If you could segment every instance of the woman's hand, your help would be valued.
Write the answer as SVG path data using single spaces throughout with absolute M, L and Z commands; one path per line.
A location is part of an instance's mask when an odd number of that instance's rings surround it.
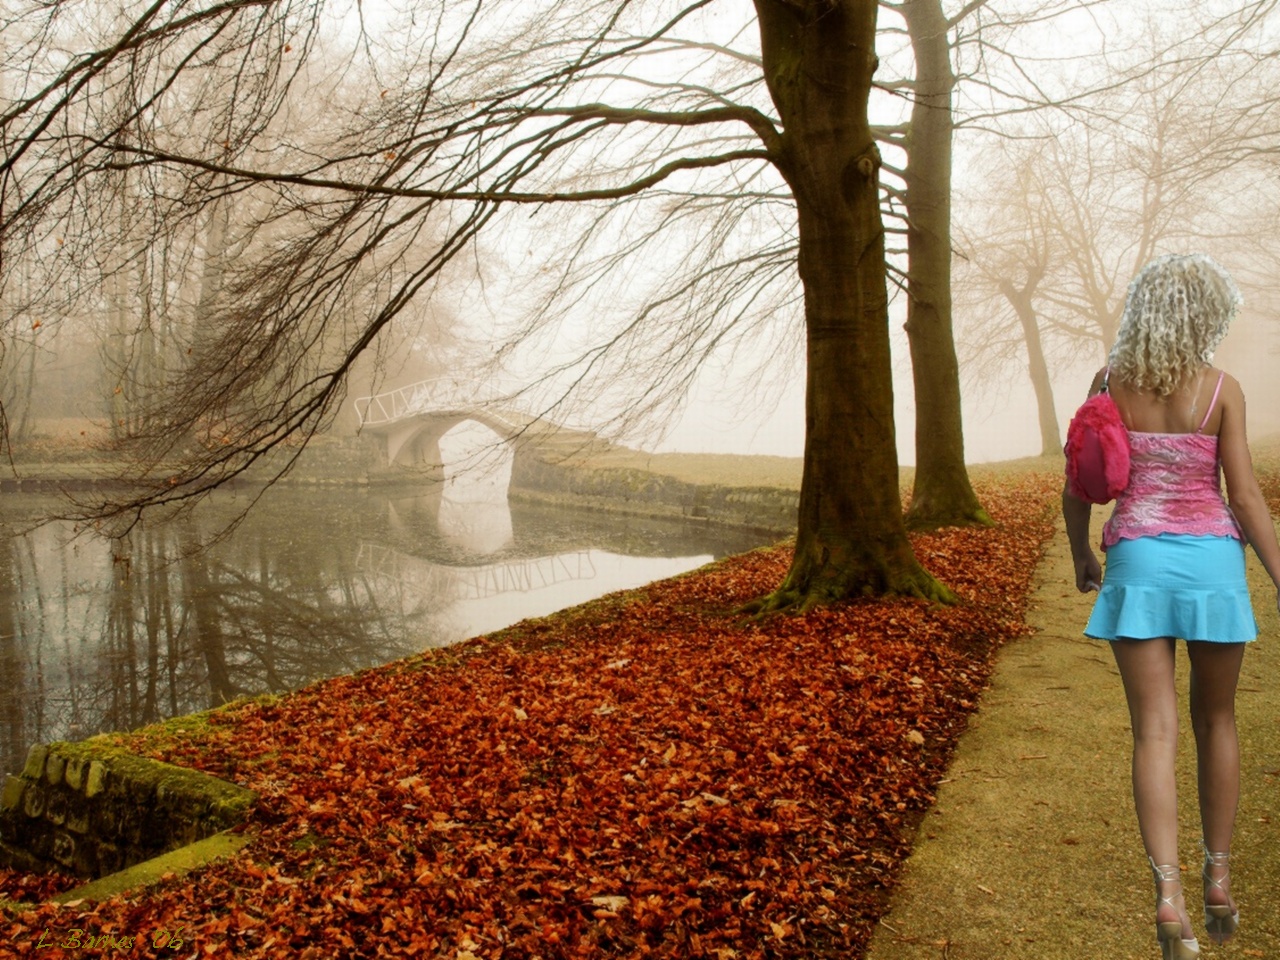
M 1064 485 L 1062 504 L 1064 519 L 1076 573 L 1076 584 L 1079 591 L 1086 592 L 1099 589 L 1102 579 L 1101 566 L 1089 542 L 1091 504 L 1078 498 L 1071 493 L 1068 485 Z M 1101 381 L 1101 372 L 1094 385 Z
M 1102 580 L 1102 570 L 1095 553 L 1090 549 L 1085 557 L 1076 559 L 1075 563 L 1076 581 L 1077 589 L 1081 592 L 1097 591 L 1100 587 Z M 1280 604 L 1280 596 L 1277 603 Z

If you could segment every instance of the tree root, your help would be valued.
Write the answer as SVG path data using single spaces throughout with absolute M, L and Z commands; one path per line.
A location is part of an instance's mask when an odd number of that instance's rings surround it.
M 905 577 L 886 587 L 878 590 L 866 583 L 858 584 L 851 578 L 844 582 L 822 577 L 803 588 L 793 584 L 790 577 L 773 592 L 743 605 L 735 612 L 759 619 L 775 614 L 802 614 L 818 606 L 851 599 L 874 597 L 911 597 L 942 605 L 955 605 L 961 600 L 950 588 L 922 569 L 914 575 Z

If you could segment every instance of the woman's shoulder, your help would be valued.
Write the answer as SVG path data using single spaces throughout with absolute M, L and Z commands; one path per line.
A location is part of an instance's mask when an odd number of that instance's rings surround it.
M 1220 390 L 1225 393 L 1229 389 L 1240 390 L 1239 381 L 1229 372 L 1222 368 L 1211 365 L 1208 365 L 1200 383 L 1214 384 L 1216 380 L 1220 382 Z
M 1243 402 L 1244 398 L 1242 386 L 1234 376 L 1221 368 L 1211 367 L 1211 373 L 1216 377 L 1220 378 L 1218 403 L 1228 403 Z

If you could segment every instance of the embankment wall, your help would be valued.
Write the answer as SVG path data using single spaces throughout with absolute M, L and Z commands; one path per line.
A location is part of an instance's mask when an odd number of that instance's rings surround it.
M 8 776 L 0 795 L 0 863 L 30 872 L 64 871 L 85 878 L 97 878 L 186 845 L 243 822 L 255 797 L 254 792 L 203 773 L 148 759 L 91 740 L 33 745 L 22 773 Z

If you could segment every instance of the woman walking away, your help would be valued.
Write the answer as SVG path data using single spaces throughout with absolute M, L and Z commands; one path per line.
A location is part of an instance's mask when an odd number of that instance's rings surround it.
M 1132 282 L 1109 365 L 1096 375 L 1090 394 L 1109 389 L 1130 436 L 1131 477 L 1104 529 L 1105 579 L 1089 540 L 1090 504 L 1064 491 L 1063 507 L 1079 591 L 1100 590 L 1084 634 L 1111 642 L 1127 698 L 1134 741 L 1132 764 L 1133 794 L 1141 835 L 1155 880 L 1157 935 L 1164 960 L 1197 958 L 1200 949 L 1186 910 L 1179 871 L 1175 769 L 1177 707 L 1174 681 L 1176 637 L 1185 640 L 1191 668 L 1190 708 L 1197 753 L 1198 796 L 1202 828 L 1204 917 L 1208 936 L 1221 944 L 1236 931 L 1240 915 L 1230 891 L 1229 854 L 1239 793 L 1239 759 L 1235 717 L 1235 694 L 1245 646 L 1257 633 L 1245 578 L 1244 543 L 1250 543 L 1280 592 L 1280 547 L 1253 469 L 1246 438 L 1244 397 L 1237 380 L 1209 364 L 1241 299 L 1228 273 L 1206 256 L 1164 256 L 1147 265 Z M 1219 468 L 1225 476 L 1229 508 L 1220 491 Z

